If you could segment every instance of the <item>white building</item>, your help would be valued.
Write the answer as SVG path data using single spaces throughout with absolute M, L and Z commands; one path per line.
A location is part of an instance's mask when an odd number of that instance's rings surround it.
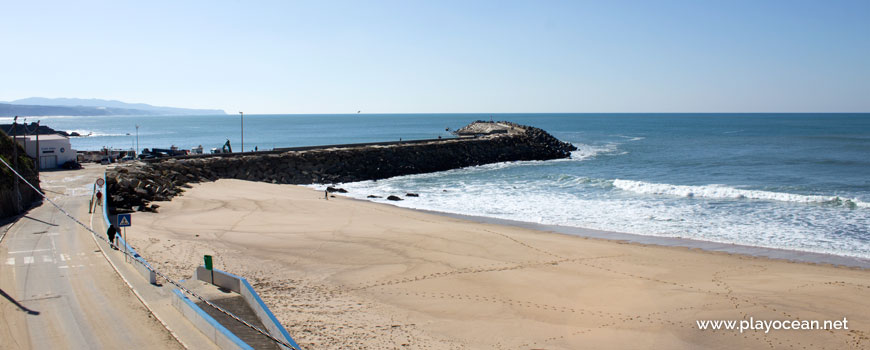
M 68 137 L 58 134 L 46 134 L 44 135 L 39 135 L 39 161 L 40 169 L 49 169 L 56 168 L 69 161 L 76 161 L 76 151 L 71 148 L 71 144 Z M 37 144 L 36 135 L 30 135 L 26 136 L 15 136 L 15 140 L 25 148 L 27 155 L 32 158 L 36 158 L 37 152 Z

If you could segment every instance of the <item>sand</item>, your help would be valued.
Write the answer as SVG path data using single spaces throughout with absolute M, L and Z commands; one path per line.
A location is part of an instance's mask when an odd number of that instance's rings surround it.
M 308 349 L 568 349 L 591 348 L 744 348 L 831 349 L 870 348 L 870 270 L 784 261 L 676 247 L 655 246 L 587 238 L 469 221 L 340 197 L 323 200 L 323 193 L 302 187 L 231 180 L 220 181 L 195 185 L 182 196 L 161 204 L 159 213 L 134 213 L 134 226 L 127 232 L 132 243 L 152 264 L 178 278 L 189 278 L 204 254 L 214 254 L 216 268 L 247 277 L 299 344 Z M 708 319 L 741 320 L 760 320 L 848 320 L 848 330 L 699 331 L 695 321 Z

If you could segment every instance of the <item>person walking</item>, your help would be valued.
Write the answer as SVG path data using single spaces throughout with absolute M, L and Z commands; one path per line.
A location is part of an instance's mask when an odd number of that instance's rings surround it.
M 110 224 L 109 229 L 108 227 L 107 233 L 108 239 L 112 248 L 113 249 L 118 250 L 118 249 L 115 245 L 115 235 L 116 235 L 118 231 L 114 224 Z

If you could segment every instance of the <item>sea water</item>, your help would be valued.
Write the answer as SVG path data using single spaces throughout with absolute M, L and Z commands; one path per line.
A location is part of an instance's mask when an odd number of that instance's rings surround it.
M 870 253 L 870 114 L 461 114 L 365 115 L 244 115 L 245 149 L 409 139 L 449 137 L 449 131 L 479 119 L 507 120 L 539 127 L 578 147 L 570 159 L 501 163 L 434 173 L 342 184 L 352 197 L 400 195 L 406 200 L 389 203 L 404 207 L 538 223 L 665 237 L 676 237 L 715 242 L 829 254 L 869 259 Z M 140 147 L 220 147 L 228 138 L 239 151 L 241 126 L 240 115 L 218 116 L 146 117 L 41 117 L 45 126 L 93 135 L 72 140 L 75 149 L 97 149 L 103 146 L 122 148 L 135 147 L 135 124 L 139 124 Z M 418 193 L 420 197 L 404 197 L 408 192 Z

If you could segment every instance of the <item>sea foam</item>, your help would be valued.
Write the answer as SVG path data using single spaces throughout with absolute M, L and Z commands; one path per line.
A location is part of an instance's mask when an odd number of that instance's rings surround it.
M 852 208 L 858 207 L 863 208 L 870 208 L 870 203 L 865 202 L 855 199 L 836 196 L 806 195 L 768 191 L 739 189 L 717 184 L 694 186 L 652 183 L 640 181 L 616 179 L 612 182 L 614 187 L 623 190 L 643 194 L 668 195 L 684 197 L 691 197 L 721 199 L 740 199 L 765 200 L 812 204 L 819 204 L 840 205 Z

